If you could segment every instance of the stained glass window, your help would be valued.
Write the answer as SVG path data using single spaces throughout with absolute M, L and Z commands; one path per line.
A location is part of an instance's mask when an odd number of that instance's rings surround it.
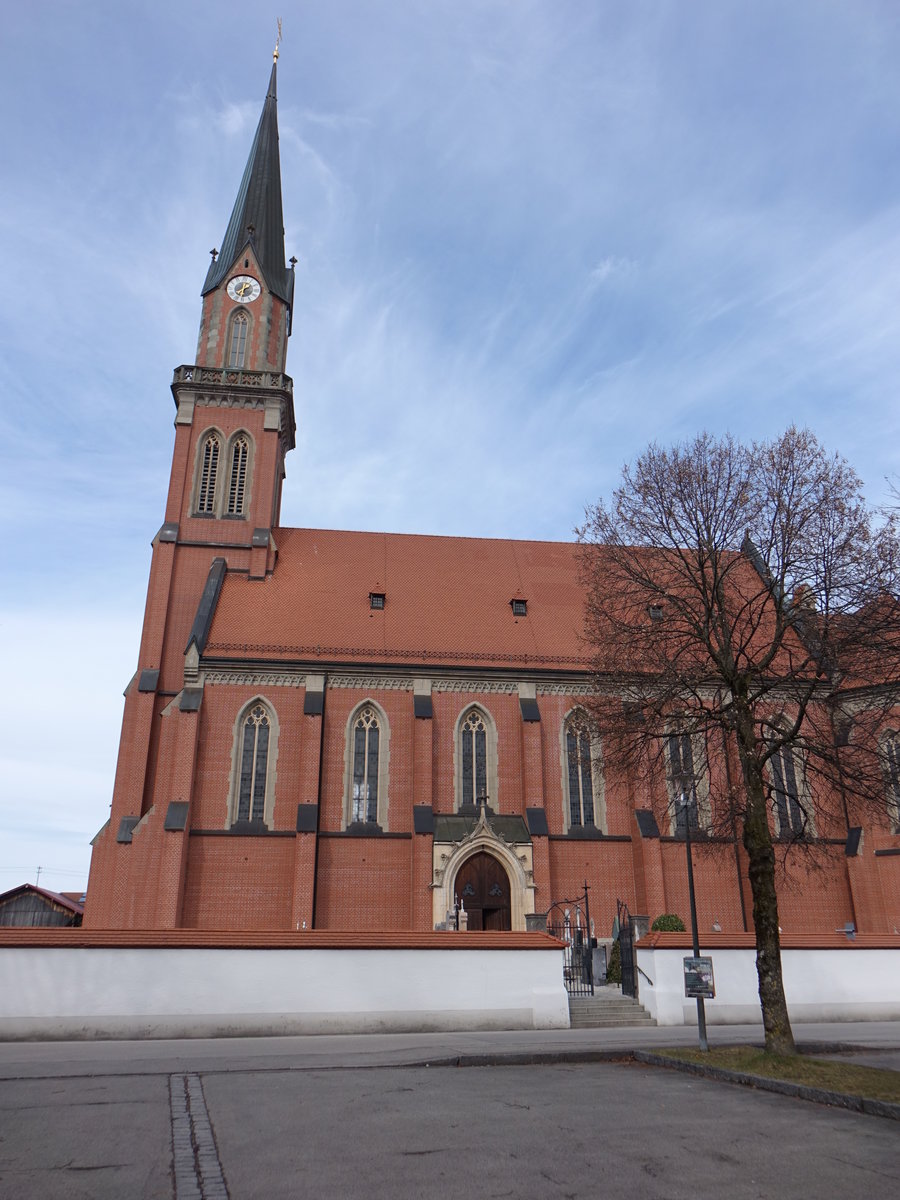
M 380 732 L 377 714 L 371 706 L 366 706 L 360 712 L 354 724 L 353 735 L 353 771 L 350 822 L 376 823 L 378 819 L 378 780 L 379 772 Z
M 585 721 L 577 718 L 569 722 L 566 731 L 566 753 L 570 827 L 595 827 L 595 820 L 592 763 L 592 741 L 590 731 Z
M 693 741 L 691 735 L 686 733 L 672 733 L 668 738 L 669 774 L 672 801 L 675 817 L 675 833 L 684 835 L 688 822 L 691 830 L 699 829 L 699 810 L 697 794 L 697 775 L 695 770 Z
M 461 728 L 462 786 L 462 802 L 465 806 L 487 801 L 487 730 L 483 714 L 477 709 L 472 709 L 468 714 Z
M 255 704 L 244 719 L 242 741 L 237 819 L 259 821 L 264 819 L 266 791 L 270 722 L 265 707 Z
M 771 757 L 771 765 L 774 788 L 775 813 L 778 833 L 784 837 L 800 835 L 807 831 L 807 815 L 801 802 L 794 756 L 789 746 L 783 746 Z
M 896 734 L 890 734 L 883 743 L 883 751 L 888 784 L 888 799 L 890 814 L 891 826 L 894 832 L 900 832 L 900 737 Z

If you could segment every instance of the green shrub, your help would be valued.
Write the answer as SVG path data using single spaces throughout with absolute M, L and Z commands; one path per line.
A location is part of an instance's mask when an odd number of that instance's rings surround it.
M 686 928 L 684 923 L 678 915 L 670 913 L 665 913 L 655 918 L 651 926 L 651 931 L 674 932 L 685 932 Z
M 615 940 L 612 945 L 607 968 L 607 982 L 621 984 L 622 977 L 621 966 L 621 952 L 619 940 Z

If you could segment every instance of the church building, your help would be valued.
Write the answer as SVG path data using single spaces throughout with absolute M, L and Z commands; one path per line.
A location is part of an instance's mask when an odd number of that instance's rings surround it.
M 227 229 L 205 277 L 196 354 L 173 374 L 175 440 L 165 516 L 155 537 L 138 665 L 127 692 L 110 819 L 95 838 L 83 926 L 96 929 L 432 931 L 465 909 L 469 930 L 524 930 L 553 904 L 588 893 L 597 934 L 608 936 L 621 900 L 636 914 L 688 913 L 683 834 L 671 804 L 677 764 L 655 784 L 607 773 L 587 712 L 592 680 L 582 639 L 584 602 L 576 544 L 281 527 L 279 509 L 296 426 L 292 379 L 284 372 L 295 304 L 295 260 L 285 263 L 276 97 L 276 62 Z M 785 929 L 890 928 L 890 906 L 845 847 L 846 829 L 836 829 L 826 865 L 780 899 Z M 697 839 L 695 869 L 700 925 L 738 933 L 753 928 L 744 849 L 736 837 Z M 690 818 L 701 831 L 728 763 L 711 762 Z

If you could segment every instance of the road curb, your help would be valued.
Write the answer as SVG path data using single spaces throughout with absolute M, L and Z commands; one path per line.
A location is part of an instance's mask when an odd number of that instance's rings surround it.
M 516 1066 L 568 1064 L 633 1061 L 634 1051 L 628 1048 L 618 1049 L 607 1049 L 513 1052 L 495 1052 L 462 1054 L 429 1059 L 416 1063 L 396 1064 L 401 1066 L 456 1067 Z
M 677 1059 L 656 1053 L 635 1049 L 631 1055 L 633 1060 L 647 1065 L 661 1067 L 716 1080 L 738 1084 L 861 1113 L 900 1121 L 900 1105 L 798 1084 Z

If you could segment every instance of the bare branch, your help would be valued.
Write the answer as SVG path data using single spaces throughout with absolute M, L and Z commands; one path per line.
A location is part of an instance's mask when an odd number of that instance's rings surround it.
M 897 601 L 898 539 L 895 515 L 871 513 L 863 500 L 859 478 L 842 458 L 828 455 L 809 431 L 790 428 L 777 440 L 748 446 L 703 434 L 692 442 L 666 449 L 653 445 L 626 470 L 609 504 L 592 505 L 579 532 L 586 599 L 585 630 L 597 688 L 592 713 L 604 741 L 604 757 L 632 771 L 670 771 L 673 731 L 699 740 L 705 754 L 714 730 L 740 764 L 740 783 L 709 799 L 709 822 L 738 831 L 749 858 L 763 1008 L 767 1031 L 783 1047 L 791 1043 L 779 974 L 763 977 L 779 959 L 774 847 L 793 843 L 808 845 L 825 831 L 847 828 L 853 812 L 885 810 L 885 774 L 880 737 L 900 684 L 900 606 Z

